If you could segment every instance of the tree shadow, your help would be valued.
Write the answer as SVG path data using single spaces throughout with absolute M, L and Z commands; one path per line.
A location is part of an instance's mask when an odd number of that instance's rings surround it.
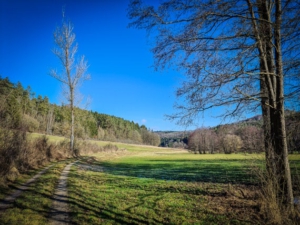
M 144 180 L 138 181 L 139 177 L 128 171 L 138 169 L 155 169 L 155 167 L 149 167 L 149 165 L 141 165 L 132 167 L 123 165 L 118 168 L 114 166 L 114 170 L 106 167 L 116 165 L 110 163 L 106 164 L 94 162 L 95 166 L 103 166 L 107 169 L 101 172 L 95 171 L 91 173 L 87 173 L 83 171 L 78 173 L 74 172 L 70 174 L 70 182 L 77 180 L 81 182 L 71 185 L 70 202 L 75 208 L 72 217 L 78 217 L 78 213 L 88 212 L 97 219 L 109 220 L 117 224 L 170 224 L 174 223 L 172 216 L 166 207 L 161 208 L 160 204 L 167 201 L 170 193 L 172 196 L 173 200 L 180 196 L 183 197 L 189 195 L 189 198 L 198 198 L 204 201 L 212 197 L 221 198 L 228 198 L 227 194 L 224 190 L 225 185 L 218 186 L 209 184 L 205 185 L 189 182 L 184 183 L 178 182 L 170 182 L 156 178 L 152 173 L 149 178 L 159 179 L 162 181 L 151 180 Z M 222 214 L 215 212 L 207 212 L 205 207 L 191 208 L 199 216 L 205 214 L 205 218 L 198 218 L 200 221 L 214 224 L 224 220 L 224 224 L 228 224 L 228 218 Z M 83 191 L 79 183 L 87 184 L 88 191 Z M 129 198 L 125 197 L 126 193 L 128 193 Z M 174 222 L 179 225 L 182 222 Z M 116 177 L 108 175 L 118 175 Z M 127 205 L 123 205 L 127 200 Z M 84 217 L 84 222 L 88 217 Z M 124 175 L 123 173 L 131 173 Z M 129 200 L 133 197 L 133 201 Z M 74 168 L 74 171 L 78 170 Z M 102 173 L 103 175 L 97 174 Z
M 146 195 L 142 197 L 140 202 L 130 207 L 125 210 L 121 211 L 113 206 L 111 205 L 104 205 L 106 204 L 99 205 L 97 198 L 92 198 L 83 192 L 79 189 L 75 189 L 70 191 L 68 199 L 70 205 L 74 208 L 80 208 L 79 212 L 88 212 L 90 215 L 103 220 L 110 220 L 117 224 L 149 224 L 149 218 L 141 215 L 137 215 L 130 212 L 130 209 L 138 206 L 145 205 L 146 200 L 144 199 L 151 195 Z M 78 179 L 84 182 L 94 182 L 92 183 L 100 182 L 97 175 L 90 175 L 88 176 L 80 174 L 71 173 L 68 179 Z M 72 218 L 78 217 L 78 212 L 70 212 L 71 219 Z M 161 222 L 152 217 L 152 223 L 159 223 Z M 103 190 L 102 188 L 101 193 L 105 194 L 110 192 L 110 190 Z M 111 182 L 111 180 L 106 180 L 106 182 Z M 72 196 L 76 196 L 76 198 L 70 197 Z M 117 201 L 121 199 L 113 199 Z
M 169 181 L 203 182 L 218 183 L 225 183 L 254 185 L 258 182 L 249 164 L 247 164 L 247 160 L 200 160 L 149 160 L 141 163 L 107 162 L 99 162 L 95 161 L 92 165 L 96 166 L 101 166 L 104 172 L 110 174 L 114 175 L 129 176 L 139 178 L 148 178 Z M 88 169 L 93 171 L 93 166 L 92 166 Z M 239 161 L 239 165 L 235 164 Z

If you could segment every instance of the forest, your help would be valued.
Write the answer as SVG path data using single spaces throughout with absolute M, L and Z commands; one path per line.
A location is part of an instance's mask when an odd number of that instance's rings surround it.
M 30 87 L 24 88 L 20 82 L 16 84 L 12 83 L 9 79 L 0 77 L 0 116 L 2 123 L 6 123 L 6 127 L 13 129 L 20 129 L 32 132 L 69 137 L 70 135 L 70 123 L 71 117 L 68 105 L 58 105 L 50 103 L 47 96 L 43 97 L 39 95 L 36 97 L 34 92 Z M 140 125 L 132 121 L 125 120 L 121 118 L 96 112 L 90 111 L 76 107 L 75 110 L 76 115 L 75 126 L 75 136 L 80 139 L 93 139 L 111 141 L 117 141 L 129 143 L 144 144 L 158 146 L 160 143 L 160 137 L 156 134 L 147 129 L 146 125 Z
M 201 154 L 210 153 L 224 153 L 226 154 L 242 152 L 247 153 L 257 153 L 264 152 L 263 131 L 262 127 L 263 123 L 261 115 L 246 120 L 231 124 L 220 125 L 212 128 L 201 128 L 196 130 L 189 135 L 187 148 L 192 152 Z M 286 120 L 287 140 L 290 154 L 298 153 L 300 142 L 300 112 L 286 111 Z
M 223 153 L 227 154 L 243 152 L 244 153 L 259 153 L 264 152 L 263 133 L 262 125 L 263 126 L 262 116 L 258 115 L 257 116 L 236 122 L 235 123 L 219 125 L 215 127 L 205 127 L 199 128 L 193 131 L 160 131 L 156 132 L 161 137 L 161 147 L 184 148 L 188 149 L 191 153 L 200 154 L 206 154 Z M 286 122 L 287 138 L 289 150 L 289 154 L 298 153 L 300 144 L 300 112 L 292 111 L 286 110 Z

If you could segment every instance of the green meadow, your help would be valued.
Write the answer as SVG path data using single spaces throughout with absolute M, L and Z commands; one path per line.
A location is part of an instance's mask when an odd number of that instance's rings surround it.
M 183 150 L 148 147 L 136 145 L 117 144 L 121 149 L 126 147 L 127 151 L 120 152 L 93 154 L 94 161 L 82 161 L 73 167 L 69 180 L 69 192 L 71 200 L 72 217 L 75 224 L 257 224 L 261 223 L 258 208 L 259 204 L 257 188 L 259 182 L 255 175 L 256 168 L 264 168 L 264 154 L 236 154 L 226 155 L 222 154 L 206 155 L 195 155 Z M 295 155 L 291 157 L 293 165 L 299 166 L 300 157 Z
M 264 220 L 259 209 L 261 203 L 258 188 L 260 183 L 256 176 L 257 168 L 264 169 L 264 154 L 209 154 L 203 155 L 193 154 L 183 150 L 117 143 L 110 143 L 117 145 L 120 150 L 114 151 L 105 151 L 81 157 L 80 161 L 72 166 L 68 181 L 69 204 L 71 220 L 75 224 L 226 224 L 264 224 Z M 53 167 L 40 178 L 31 188 L 18 198 L 13 207 L 1 213 L 0 224 L 47 224 L 51 204 L 52 196 L 60 174 L 65 165 L 73 159 L 67 161 L 54 163 Z M 291 155 L 290 159 L 294 179 L 299 178 L 300 162 L 300 155 Z M 55 142 L 63 140 L 63 138 L 49 136 L 49 141 Z M 89 141 L 102 146 L 109 144 L 109 142 Z M 29 138 L 37 138 L 38 134 L 31 134 Z M 5 189 L 7 195 L 10 189 Z

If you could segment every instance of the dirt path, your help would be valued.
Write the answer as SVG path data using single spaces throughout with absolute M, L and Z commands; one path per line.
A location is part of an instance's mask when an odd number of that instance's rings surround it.
M 59 182 L 54 194 L 52 206 L 50 214 L 50 224 L 53 225 L 61 225 L 70 224 L 69 213 L 68 201 L 67 182 L 69 172 L 72 165 L 79 161 L 75 161 L 75 162 L 68 164 L 64 169 L 59 179 Z
M 23 192 L 24 191 L 28 190 L 31 184 L 34 182 L 43 174 L 50 168 L 54 165 L 51 165 L 45 168 L 22 185 L 16 188 L 17 190 L 10 195 L 6 197 L 3 201 L 0 202 L 0 210 L 4 210 L 12 206 L 16 198 L 20 196 Z

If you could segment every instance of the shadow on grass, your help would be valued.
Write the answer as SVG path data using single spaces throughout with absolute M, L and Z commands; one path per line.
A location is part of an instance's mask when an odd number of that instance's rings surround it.
M 145 200 L 142 199 L 149 197 L 149 194 L 142 197 L 139 203 L 132 206 L 125 210 L 118 209 L 118 203 L 125 199 L 121 199 L 115 198 L 109 200 L 113 202 L 117 205 L 106 202 L 103 198 L 101 200 L 93 196 L 94 192 L 99 192 L 98 185 L 107 182 L 111 184 L 115 182 L 118 184 L 123 183 L 123 186 L 126 178 L 122 179 L 107 179 L 104 181 L 96 175 L 86 175 L 71 173 L 69 177 L 71 183 L 73 179 L 82 181 L 84 183 L 88 183 L 90 187 L 87 194 L 78 188 L 71 188 L 69 191 L 68 203 L 72 206 L 73 210 L 70 214 L 74 224 L 81 224 L 80 219 L 79 222 L 73 219 L 75 218 L 80 218 L 84 217 L 84 221 L 89 224 L 99 224 L 103 222 L 113 221 L 113 224 L 149 224 L 149 220 L 153 224 L 161 224 L 161 222 L 155 218 L 149 218 L 140 214 L 132 213 L 130 210 L 131 208 L 138 207 L 145 204 Z M 114 195 L 114 192 L 110 190 L 105 190 L 101 189 L 102 196 L 104 195 L 108 196 L 110 195 Z M 126 185 L 126 188 L 131 188 L 128 186 Z M 77 196 L 75 198 L 71 196 Z
M 99 223 L 109 224 L 181 224 L 188 221 L 201 221 L 205 224 L 229 224 L 230 218 L 216 212 L 208 211 L 204 205 L 202 206 L 201 201 L 206 201 L 204 196 L 221 196 L 223 192 L 221 191 L 205 189 L 196 185 L 189 186 L 183 185 L 179 185 L 169 182 L 138 182 L 136 177 L 125 176 L 121 177 L 106 176 L 102 176 L 96 173 L 79 173 L 71 172 L 69 179 L 70 188 L 69 191 L 70 194 L 69 199 L 72 210 L 71 216 L 74 220 L 74 222 L 79 224 L 83 222 L 90 224 L 101 224 Z M 195 201 L 186 200 L 187 194 L 193 199 L 198 199 Z M 183 201 L 188 205 L 181 206 L 176 205 Z M 188 213 L 193 210 L 193 217 Z M 235 224 L 244 224 L 239 221 Z M 82 184 L 86 185 L 83 189 Z
M 248 160 L 172 160 L 151 160 L 139 162 L 127 163 L 121 162 L 117 163 L 113 162 L 94 162 L 88 169 L 97 171 L 97 166 L 102 167 L 103 172 L 114 175 L 129 176 L 139 178 L 149 178 L 163 180 L 167 181 L 170 180 L 193 182 L 231 183 L 234 184 L 257 184 L 257 180 L 256 180 Z
M 126 224 L 146 224 L 147 220 L 140 217 L 138 218 L 133 214 L 126 214 L 123 212 L 118 211 L 113 207 L 108 207 L 104 205 L 98 207 L 99 203 L 99 202 L 95 200 L 88 200 L 82 201 L 78 199 L 86 199 L 87 197 L 88 196 L 82 194 L 82 192 L 78 190 L 78 191 L 73 192 L 73 194 L 80 198 L 70 198 L 69 196 L 69 204 L 73 205 L 73 207 L 80 208 L 81 213 L 82 212 L 88 212 L 90 216 L 98 218 L 101 216 L 101 220 L 111 220 L 115 222 L 113 223 Z M 71 218 L 79 217 L 78 213 L 72 212 L 70 214 Z M 94 225 L 95 221 L 93 224 L 92 218 L 89 222 Z M 74 224 L 78 224 L 77 223 L 73 221 Z
M 146 160 L 138 162 L 97 162 L 96 164 L 103 166 L 105 172 L 110 174 L 136 177 L 141 178 L 150 178 L 162 180 L 172 180 L 194 182 L 230 183 L 234 184 L 257 185 L 259 182 L 255 173 L 258 170 L 253 167 L 259 167 L 264 168 L 264 160 L 229 159 L 195 160 L 186 160 L 178 159 L 162 160 Z M 300 161 L 294 159 L 291 163 L 291 169 L 293 176 L 299 175 Z

